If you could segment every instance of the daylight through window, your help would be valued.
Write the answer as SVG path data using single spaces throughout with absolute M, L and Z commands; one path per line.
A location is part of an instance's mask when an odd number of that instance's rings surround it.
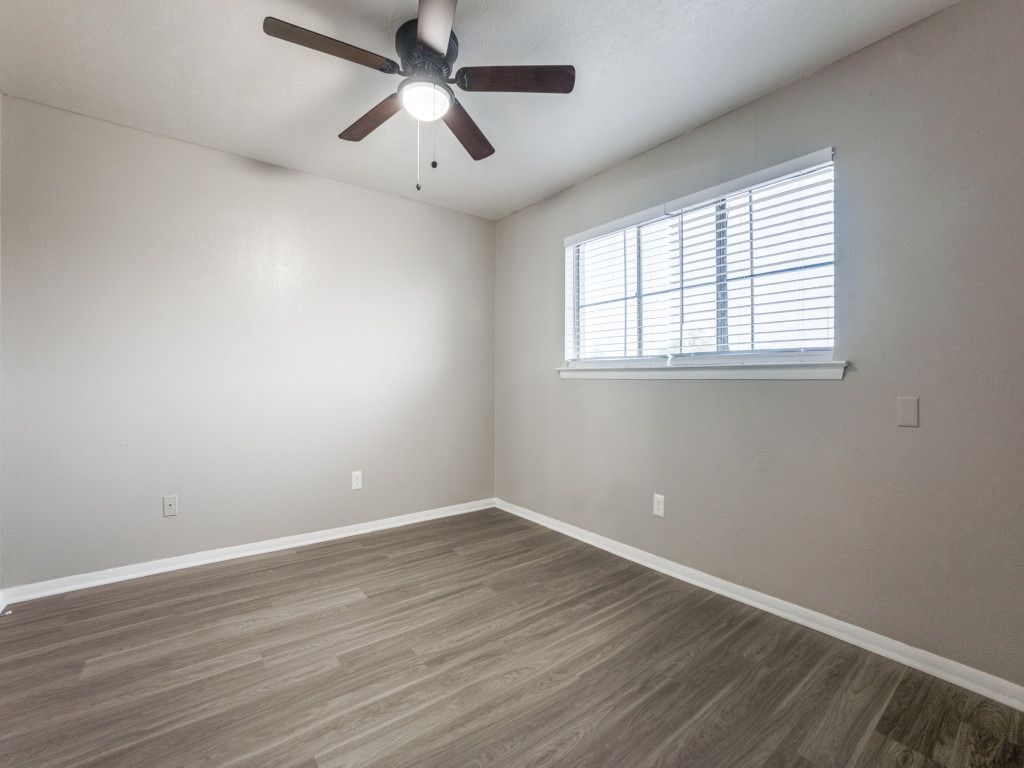
M 831 161 L 571 245 L 566 250 L 566 358 L 570 361 L 633 359 L 668 357 L 672 362 L 685 364 L 689 358 L 746 355 L 766 356 L 794 352 L 825 352 L 832 349 L 834 333 L 834 169 Z

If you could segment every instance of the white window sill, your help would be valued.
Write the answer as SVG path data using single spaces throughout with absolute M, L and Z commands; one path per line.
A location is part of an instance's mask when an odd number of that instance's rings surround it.
M 564 379 L 677 379 L 700 380 L 841 380 L 848 365 L 846 361 L 775 361 L 698 363 L 654 366 L 646 365 L 618 366 L 576 364 L 558 369 L 559 376 Z

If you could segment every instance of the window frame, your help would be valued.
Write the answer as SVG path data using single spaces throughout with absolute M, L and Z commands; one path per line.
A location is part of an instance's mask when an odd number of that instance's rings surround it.
M 716 222 L 715 323 L 715 351 L 643 355 L 643 302 L 641 226 L 665 217 L 680 216 L 686 210 L 715 203 L 722 207 L 727 197 L 835 161 L 835 151 L 830 147 L 716 186 L 693 193 L 565 238 L 566 260 L 566 280 L 572 280 L 572 307 L 566 306 L 564 336 L 566 361 L 558 370 L 562 378 L 657 379 L 842 379 L 848 362 L 835 359 L 834 347 L 797 350 L 746 350 L 733 352 L 723 348 L 723 323 L 728 324 L 727 295 L 723 296 L 723 286 L 728 284 L 728 265 L 725 257 L 724 222 Z M 627 230 L 636 226 L 636 340 L 638 356 L 570 359 L 568 345 L 578 352 L 580 343 L 580 277 L 579 247 L 584 243 L 603 236 Z M 835 323 L 836 257 L 833 253 L 833 319 Z M 568 298 L 567 285 L 563 285 L 563 297 Z M 572 267 L 570 276 L 569 259 L 570 248 Z M 620 300 L 628 303 L 629 295 Z

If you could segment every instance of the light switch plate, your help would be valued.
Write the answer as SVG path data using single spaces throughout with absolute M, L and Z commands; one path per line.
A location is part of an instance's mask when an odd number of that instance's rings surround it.
M 897 399 L 897 425 L 903 427 L 919 427 L 919 398 L 916 396 L 899 396 Z

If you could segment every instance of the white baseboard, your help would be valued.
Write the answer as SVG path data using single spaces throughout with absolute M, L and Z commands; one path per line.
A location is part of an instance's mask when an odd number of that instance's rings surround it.
M 0 605 L 14 604 L 19 602 L 186 568 L 319 543 L 412 524 L 496 507 L 496 499 L 490 498 L 356 524 L 178 556 L 18 586 L 6 587 L 0 595 Z
M 319 543 L 495 507 L 657 571 L 813 629 L 1020 710 L 1024 711 L 1024 687 L 982 671 L 829 616 L 733 583 L 500 499 L 491 498 L 330 529 L 184 555 L 8 588 L 0 592 L 0 613 L 9 605 L 24 601 L 191 567 Z
M 578 527 L 505 501 L 499 498 L 493 504 L 498 508 L 664 574 L 730 598 L 818 631 L 1014 708 L 1024 712 L 1024 687 L 982 671 L 829 616 L 733 583 Z

